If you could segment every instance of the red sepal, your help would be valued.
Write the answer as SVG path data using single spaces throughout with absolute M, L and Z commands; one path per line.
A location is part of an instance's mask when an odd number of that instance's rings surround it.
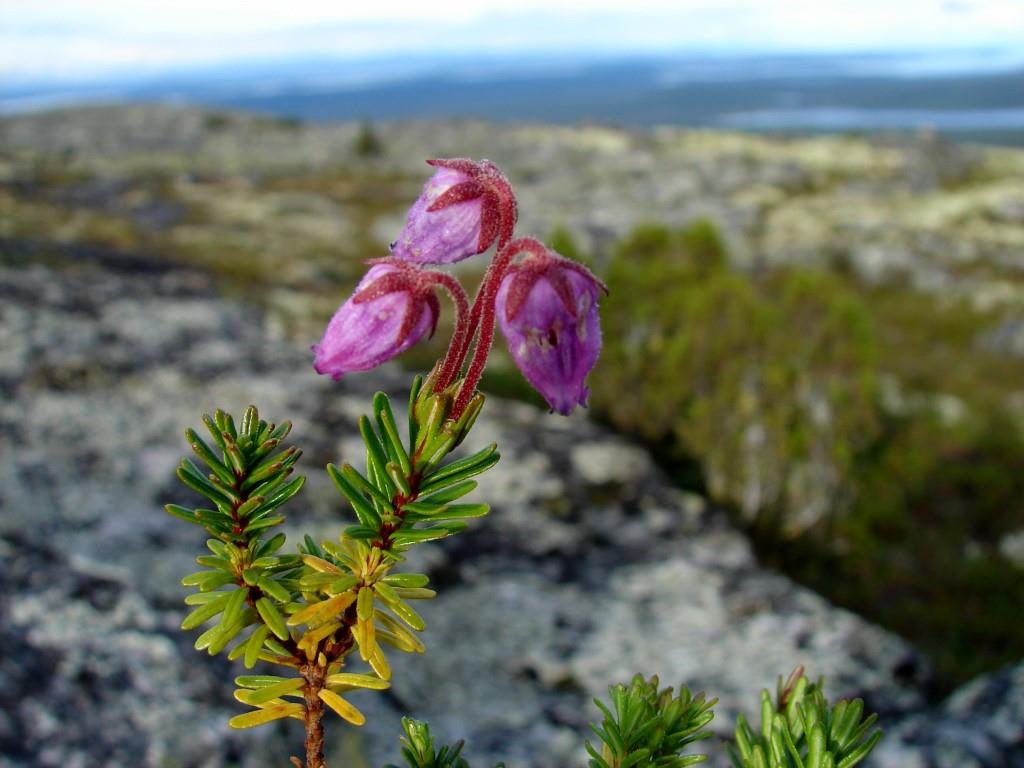
M 471 180 L 453 186 L 435 200 L 427 210 L 436 211 L 452 205 L 481 198 L 481 229 L 477 253 L 484 253 L 496 240 L 500 249 L 511 240 L 518 213 L 517 203 L 509 182 L 497 166 L 488 160 L 474 161 L 464 158 L 427 160 L 431 166 L 447 168 L 470 176 Z

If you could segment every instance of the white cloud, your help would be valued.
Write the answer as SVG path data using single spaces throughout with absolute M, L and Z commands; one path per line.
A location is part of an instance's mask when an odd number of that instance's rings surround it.
M 1024 0 L 720 0 L 633 0 L 627 13 L 619 0 L 382 0 L 366 3 L 343 0 L 285 2 L 266 0 L 177 0 L 173 2 L 129 2 L 125 0 L 54 0 L 44 3 L 3 0 L 0 4 L 0 77 L 6 80 L 30 78 L 87 78 L 106 73 L 145 73 L 239 59 L 316 55 L 356 56 L 370 54 L 540 50 L 647 50 L 656 49 L 723 50 L 816 50 L 956 47 L 1017 44 L 1024 48 Z

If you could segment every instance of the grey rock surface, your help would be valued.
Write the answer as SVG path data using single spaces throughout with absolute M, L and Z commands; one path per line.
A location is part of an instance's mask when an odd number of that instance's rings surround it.
M 271 420 L 292 419 L 309 483 L 291 512 L 287 531 L 333 539 L 349 518 L 321 468 L 329 461 L 359 460 L 355 423 L 378 387 L 400 396 L 407 377 L 391 367 L 336 383 L 313 374 L 307 351 L 277 336 L 258 312 L 218 298 L 203 274 L 113 259 L 57 264 L 4 262 L 0 269 L 0 717 L 0 764 L 11 768 L 115 766 L 279 766 L 302 742 L 298 724 L 233 733 L 225 723 L 239 709 L 231 697 L 233 666 L 192 650 L 192 635 L 179 631 L 185 590 L 177 584 L 203 546 L 200 532 L 162 513 L 161 504 L 191 500 L 172 473 L 185 447 L 181 432 L 214 407 L 239 410 L 252 401 Z M 493 504 L 492 514 L 452 541 L 420 548 L 413 564 L 429 571 L 441 594 L 425 607 L 427 656 L 396 658 L 392 691 L 354 696 L 369 722 L 359 734 L 335 720 L 327 732 L 338 765 L 374 765 L 397 758 L 398 717 L 406 713 L 430 721 L 441 739 L 468 738 L 467 753 L 476 765 L 547 768 L 582 765 L 585 723 L 597 714 L 589 700 L 636 671 L 706 691 L 721 699 L 714 730 L 726 734 L 737 711 L 756 704 L 758 691 L 798 664 L 829 678 L 831 695 L 860 695 L 883 714 L 890 734 L 872 766 L 1021 766 L 1024 762 L 1024 680 L 1021 668 L 975 682 L 936 708 L 927 703 L 928 670 L 908 644 L 758 565 L 745 539 L 701 499 L 672 489 L 645 452 L 579 416 L 565 419 L 496 398 L 486 406 L 468 448 L 497 441 L 504 457 L 475 492 Z

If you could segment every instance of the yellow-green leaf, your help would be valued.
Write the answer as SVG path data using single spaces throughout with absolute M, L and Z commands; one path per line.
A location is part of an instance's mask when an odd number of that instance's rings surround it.
M 339 577 L 338 574 L 331 572 L 320 572 L 319 571 L 303 575 L 299 582 L 300 588 L 304 591 L 317 591 L 344 577 Z
M 224 592 L 223 595 L 197 608 L 189 613 L 182 622 L 181 629 L 187 631 L 199 626 L 214 616 L 223 611 L 227 603 L 231 596 L 230 592 Z
M 325 681 L 326 685 L 331 688 L 343 692 L 347 690 L 362 688 L 376 690 L 384 690 L 390 687 L 390 682 L 374 676 L 352 673 L 337 673 L 327 677 Z
M 235 677 L 235 684 L 240 687 L 254 689 L 261 689 L 270 686 L 279 684 L 293 678 L 274 675 L 244 675 Z
M 419 600 L 422 599 L 431 599 L 436 597 L 436 591 L 428 588 L 408 588 L 396 587 L 393 592 L 398 598 Z
M 408 652 L 425 653 L 425 647 L 421 641 L 397 620 L 385 613 L 379 610 L 374 613 L 376 622 L 380 625 L 377 629 L 378 637 L 381 641 L 388 642 L 403 651 Z
M 401 573 L 397 574 L 389 574 L 383 578 L 383 582 L 395 587 L 410 588 L 417 588 L 424 587 L 429 583 L 429 579 L 425 574 L 409 573 Z
M 332 691 L 324 689 L 319 692 L 319 698 L 331 708 L 335 712 L 345 720 L 357 726 L 362 726 L 365 722 L 365 716 L 351 704 L 337 694 Z
M 376 638 L 376 630 L 372 620 L 366 621 L 358 620 L 353 630 L 353 634 L 359 647 L 361 658 L 366 661 L 370 659 L 377 647 Z
M 342 624 L 337 621 L 332 621 L 322 625 L 317 628 L 306 633 L 302 638 L 299 645 L 304 648 L 311 649 L 318 643 L 341 628 Z
M 255 665 L 260 653 L 263 643 L 270 631 L 267 626 L 261 625 L 256 628 L 250 636 L 245 645 L 245 653 L 243 663 L 247 669 L 252 669 Z
M 402 600 L 397 597 L 395 600 L 387 602 L 389 608 L 401 619 L 406 622 L 409 626 L 418 631 L 424 631 L 425 627 L 425 623 L 418 613 Z
M 302 559 L 305 564 L 317 571 L 325 573 L 331 573 L 339 575 L 343 575 L 343 571 L 335 565 L 324 559 L 313 555 L 303 555 Z
M 373 589 L 363 587 L 358 593 L 357 614 L 359 620 L 364 621 L 369 620 L 373 614 L 374 593 Z
M 399 650 L 405 653 L 425 653 L 425 647 L 421 644 L 417 645 L 409 642 L 407 636 L 400 636 L 387 630 L 378 627 L 376 633 L 376 638 L 379 643 L 383 643 Z
M 283 618 L 275 606 L 265 597 L 257 599 L 256 606 L 257 610 L 270 630 L 281 640 L 286 640 L 290 637 Z
M 325 621 L 347 609 L 356 599 L 356 595 L 350 591 L 332 598 L 311 604 L 289 617 L 287 624 L 294 626 L 313 623 L 319 621 Z
M 233 717 L 229 721 L 229 726 L 238 729 L 250 728 L 289 716 L 296 716 L 301 717 L 304 710 L 303 705 L 296 703 L 282 703 Z
M 305 685 L 305 681 L 301 678 L 292 678 L 279 683 L 258 689 L 247 696 L 247 703 L 254 705 L 262 704 L 271 700 L 299 690 Z
M 385 680 L 390 680 L 391 676 L 391 669 L 382 650 L 378 645 L 373 655 L 368 661 L 371 667 L 378 676 Z
M 256 584 L 262 591 L 281 602 L 286 604 L 291 598 L 291 594 L 287 589 L 276 581 L 268 574 L 263 574 L 257 580 Z
M 221 621 L 226 625 L 233 624 L 240 616 L 248 594 L 248 589 L 239 588 L 232 591 L 224 609 L 224 615 Z

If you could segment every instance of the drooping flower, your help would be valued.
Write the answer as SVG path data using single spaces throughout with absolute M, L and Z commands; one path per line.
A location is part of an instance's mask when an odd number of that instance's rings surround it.
M 422 264 L 444 264 L 453 263 L 485 251 L 497 240 L 501 246 L 510 239 L 516 218 L 516 202 L 509 183 L 498 167 L 486 159 L 477 162 L 466 159 L 439 159 L 427 162 L 438 169 L 424 187 L 423 191 L 408 213 L 405 227 L 391 249 L 393 256 L 411 262 Z
M 318 373 L 330 375 L 336 380 L 348 373 L 369 370 L 400 354 L 428 335 L 433 335 L 438 319 L 440 307 L 432 282 L 416 266 L 388 261 L 374 263 L 360 282 L 352 295 L 338 310 L 329 322 L 321 342 L 312 347 L 315 355 L 314 368 Z
M 597 303 L 600 294 L 607 288 L 582 265 L 554 254 L 533 238 L 523 238 L 510 244 L 527 253 L 525 259 L 510 266 L 502 281 L 496 300 L 497 319 L 517 367 L 554 410 L 567 416 L 577 405 L 586 405 L 589 390 L 585 383 L 586 377 L 595 364 L 601 349 L 601 335 Z

